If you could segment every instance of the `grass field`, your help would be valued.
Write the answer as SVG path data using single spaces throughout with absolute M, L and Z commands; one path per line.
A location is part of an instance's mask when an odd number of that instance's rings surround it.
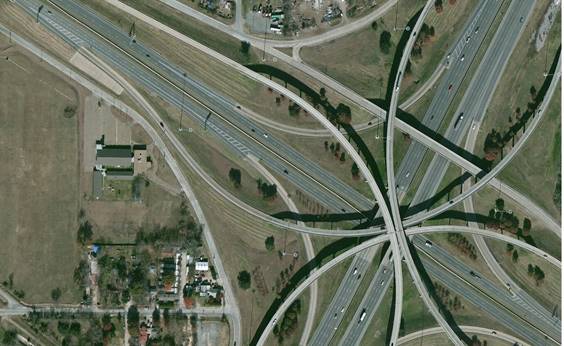
M 560 238 L 546 227 L 542 220 L 535 218 L 526 210 L 514 202 L 505 195 L 490 187 L 485 187 L 474 196 L 474 205 L 476 213 L 484 215 L 488 215 L 489 210 L 495 206 L 495 201 L 498 197 L 504 199 L 506 210 L 511 210 L 518 218 L 521 226 L 525 217 L 529 218 L 532 224 L 532 228 L 530 234 L 534 241 L 537 247 L 547 252 L 557 258 L 561 258 L 561 242 Z M 506 235 L 511 235 L 511 233 L 505 232 Z
M 550 263 L 536 255 L 530 253 L 526 251 L 518 249 L 519 257 L 515 264 L 512 260 L 511 255 L 506 252 L 506 243 L 495 240 L 488 240 L 487 243 L 502 267 L 516 283 L 549 311 L 553 311 L 556 306 L 560 307 L 561 299 L 561 271 Z M 528 264 L 537 265 L 545 272 L 545 278 L 542 283 L 537 284 L 534 278 L 528 275 L 527 271 Z
M 561 101 L 559 97 L 561 88 L 558 87 L 544 117 L 535 131 L 531 136 L 526 144 L 507 167 L 500 173 L 500 179 L 530 198 L 557 220 L 561 220 L 561 213 L 560 206 L 556 205 L 553 199 L 553 194 L 557 183 L 560 179 L 561 167 Z
M 79 249 L 75 240 L 80 197 L 79 160 L 79 119 L 83 110 L 78 89 L 47 69 L 34 58 L 29 58 L 13 48 L 7 48 L 7 41 L 3 35 L 0 39 L 1 54 L 8 57 L 0 60 L 0 124 L 0 154 L 4 162 L 1 169 L 0 194 L 5 197 L 0 211 L 2 242 L 0 249 L 0 279 L 5 280 L 10 273 L 14 273 L 14 289 L 24 290 L 26 302 L 51 302 L 50 291 L 59 286 L 62 291 L 61 302 L 77 302 L 81 298 L 73 283 L 73 271 L 79 259 Z M 69 119 L 63 116 L 65 106 L 78 106 L 77 114 Z M 41 285 L 36 279 L 41 277 Z
M 546 68 L 551 64 L 560 43 L 560 35 L 561 19 L 558 15 L 543 48 L 537 53 L 534 48 L 534 42 L 530 42 L 531 33 L 538 28 L 549 2 L 540 0 L 536 5 L 524 31 L 514 50 L 503 75 L 493 96 L 480 132 L 474 152 L 479 155 L 483 155 L 483 146 L 487 133 L 493 128 L 503 133 L 513 124 L 509 122 L 509 116 L 515 121 L 514 111 L 519 106 L 523 113 L 531 99 L 530 90 L 532 85 L 539 89 L 545 78 L 543 74 Z M 560 207 L 554 204 L 552 197 L 558 176 L 561 170 L 560 147 L 560 120 L 561 104 L 559 96 L 562 89 L 558 88 L 543 119 L 526 145 L 507 168 L 501 173 L 500 178 L 533 200 L 558 220 L 561 220 Z M 510 142 L 506 147 L 506 152 L 512 147 Z M 521 135 L 516 136 L 516 141 Z

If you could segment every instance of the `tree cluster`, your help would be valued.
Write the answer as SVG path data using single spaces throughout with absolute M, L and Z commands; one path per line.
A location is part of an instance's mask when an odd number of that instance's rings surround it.
M 474 245 L 468 241 L 468 240 L 464 235 L 457 233 L 448 233 L 447 238 L 449 242 L 457 247 L 462 253 L 467 255 L 473 260 L 477 259 L 476 249 Z
M 294 116 L 294 117 L 298 116 L 301 110 L 301 108 L 299 104 L 292 102 L 290 102 L 288 106 L 288 111 L 290 116 Z
M 490 162 L 495 161 L 505 145 L 503 141 L 502 135 L 493 128 L 489 134 L 486 137 L 484 144 L 485 159 Z
M 241 45 L 240 50 L 244 55 L 248 55 L 250 50 L 251 44 L 247 41 L 241 41 Z
M 283 318 L 279 325 L 278 324 L 274 326 L 273 331 L 274 335 L 278 337 L 278 341 L 280 344 L 284 341 L 284 337 L 291 335 L 297 328 L 298 322 L 298 316 L 301 312 L 301 301 L 302 300 L 298 299 L 293 302 L 284 314 Z
M 545 273 L 544 272 L 541 268 L 536 265 L 529 264 L 528 267 L 528 275 L 534 278 L 538 287 L 543 281 L 545 277 Z
M 411 53 L 411 57 L 418 59 L 422 57 L 422 50 L 425 43 L 430 42 L 431 38 L 435 36 L 435 30 L 434 26 L 428 26 L 425 22 L 421 28 L 421 29 L 413 46 Z M 406 72 L 407 74 L 407 67 Z
M 436 292 L 438 296 L 441 300 L 443 304 L 449 308 L 449 310 L 453 310 L 456 311 L 464 307 L 459 297 L 455 295 L 453 298 L 448 289 L 435 281 L 434 284 Z
M 257 188 L 259 192 L 260 192 L 264 200 L 265 199 L 274 199 L 277 195 L 277 188 L 276 184 L 270 184 L 266 182 L 262 181 L 261 177 L 257 180 Z

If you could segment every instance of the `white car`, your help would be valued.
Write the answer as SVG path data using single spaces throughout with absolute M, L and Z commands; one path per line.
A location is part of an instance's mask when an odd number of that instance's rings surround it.
M 463 55 L 460 57 L 460 61 L 464 61 L 465 57 L 465 55 Z
M 263 133 L 263 136 L 264 138 L 268 138 L 268 134 L 267 133 Z
M 358 269 L 356 268 L 355 267 L 352 274 L 355 275 L 358 273 Z
M 427 240 L 426 239 L 425 244 L 427 247 L 432 247 L 433 245 L 431 241 Z

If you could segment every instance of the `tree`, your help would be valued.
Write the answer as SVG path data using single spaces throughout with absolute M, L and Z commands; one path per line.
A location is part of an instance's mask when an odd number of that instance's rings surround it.
M 163 319 L 166 326 L 169 323 L 170 319 L 170 312 L 168 308 L 165 308 L 163 312 Z
M 377 21 L 373 21 L 371 25 L 372 29 L 375 31 L 377 30 L 378 26 Z
M 16 344 L 17 336 L 17 334 L 15 330 L 5 330 L 2 339 L 2 344 L 5 345 L 11 345 Z
M 532 264 L 528 264 L 528 274 L 529 276 L 533 276 L 534 272 L 534 266 Z
M 530 90 L 530 94 L 532 99 L 535 99 L 537 95 L 537 91 L 535 87 L 533 86 L 531 86 Z
M 327 151 L 329 147 L 328 141 L 325 141 L 324 144 L 325 151 Z
M 338 117 L 339 122 L 346 124 L 350 124 L 350 123 L 352 119 L 352 115 L 350 107 L 340 102 L 336 109 L 336 113 Z
M 329 145 L 331 146 L 329 147 L 331 152 L 334 152 L 335 148 L 335 144 L 333 142 Z
M 127 313 L 127 319 L 128 329 L 132 330 L 137 328 L 139 323 L 139 312 L 136 306 L 137 305 L 131 305 L 128 310 Z
M 498 198 L 497 200 L 496 198 L 495 204 L 496 208 L 501 211 L 505 210 L 504 209 L 504 200 L 502 198 Z
M 241 185 L 241 172 L 239 169 L 231 168 L 229 172 L 229 178 L 236 188 L 239 188 Z
M 156 322 L 160 321 L 160 310 L 157 308 L 155 308 L 152 314 L 153 321 Z
M 516 249 L 515 251 L 514 249 L 512 257 L 512 260 L 515 264 L 518 261 L 519 255 Z
M 434 2 L 435 9 L 437 13 L 441 13 L 443 9 L 443 4 L 442 0 L 435 0 L 435 4 Z
M 275 246 L 275 240 L 273 236 L 270 236 L 265 239 L 265 246 L 268 251 L 270 251 L 274 250 Z
M 383 31 L 380 36 L 380 40 L 379 43 L 381 51 L 385 54 L 387 54 L 390 52 L 391 44 L 391 36 L 390 32 L 386 31 Z
M 53 300 L 55 302 L 59 300 L 62 294 L 61 289 L 57 287 L 51 291 L 51 296 Z
M 346 158 L 345 156 L 345 152 L 342 152 L 340 156 L 340 160 L 341 162 L 345 162 Z
M 514 248 L 513 244 L 509 243 L 506 246 L 506 250 L 509 254 L 510 253 L 514 250 Z
M 241 41 L 241 45 L 240 50 L 243 54 L 247 55 L 249 54 L 250 46 L 251 46 L 249 42 L 245 41 Z
M 84 221 L 86 222 L 81 223 L 78 229 L 77 234 L 77 240 L 83 245 L 84 245 L 91 240 L 93 235 L 92 226 L 88 221 Z
M 359 169 L 356 163 L 353 162 L 352 166 L 351 167 L 351 173 L 353 177 L 354 178 L 358 178 L 359 176 Z
M 323 87 L 321 87 L 319 93 L 321 99 L 324 100 L 326 99 L 326 89 Z
M 251 287 L 251 276 L 249 272 L 245 271 L 240 271 L 237 277 L 239 286 L 239 287 L 245 290 Z
M 523 234 L 524 236 L 528 236 L 530 232 L 532 226 L 531 221 L 530 219 L 526 218 L 524 218 L 523 223 Z

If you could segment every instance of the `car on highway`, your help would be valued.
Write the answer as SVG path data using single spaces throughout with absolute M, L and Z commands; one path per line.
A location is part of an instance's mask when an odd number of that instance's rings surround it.
M 456 129 L 458 126 L 461 120 L 463 120 L 464 116 L 464 114 L 465 113 L 461 112 L 458 117 L 454 125 L 454 129 Z
M 475 278 L 479 279 L 481 277 L 474 272 L 475 271 L 470 271 L 470 275 Z
M 264 138 L 268 138 L 268 134 L 267 133 L 263 133 L 263 136 Z
M 343 313 L 345 309 L 345 305 L 344 307 L 343 305 L 340 311 L 342 313 Z
M 470 36 L 467 36 L 465 40 L 466 43 L 468 43 L 470 39 Z
M 275 325 L 277 321 L 277 318 L 274 318 L 273 321 L 273 325 Z
M 476 123 L 473 123 L 472 126 L 472 130 L 475 130 L 476 126 Z
M 358 269 L 355 267 L 352 274 L 355 275 L 358 273 Z
M 448 88 L 448 92 L 449 91 L 452 89 L 453 85 L 451 83 Z
M 432 247 L 433 245 L 431 241 L 427 240 L 426 239 L 425 244 L 427 247 Z
M 464 61 L 465 57 L 464 53 L 460 58 L 460 61 Z
M 410 176 L 410 172 L 407 172 L 405 175 L 406 179 L 407 178 Z
M 524 17 L 520 17 L 520 23 L 523 23 L 524 21 Z
M 362 321 L 365 319 L 366 315 L 366 309 L 363 309 L 360 316 L 358 323 L 364 322 Z
M 480 26 L 476 27 L 474 32 L 476 35 L 479 31 L 479 27 Z
M 384 284 L 384 280 L 382 280 L 380 284 L 382 287 Z

